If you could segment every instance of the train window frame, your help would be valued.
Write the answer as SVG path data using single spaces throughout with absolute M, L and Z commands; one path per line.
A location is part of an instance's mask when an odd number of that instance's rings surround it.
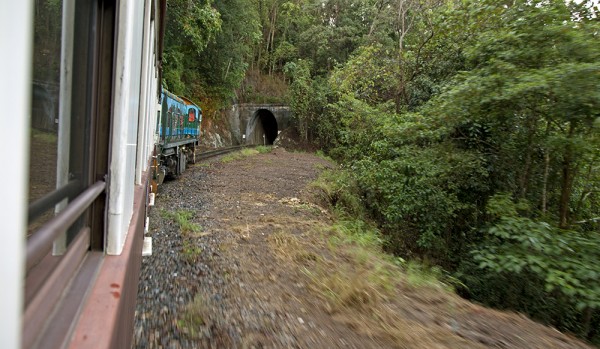
M 72 321 L 85 297 L 86 290 L 95 276 L 104 255 L 106 191 L 112 111 L 112 85 L 114 71 L 116 0 L 63 0 L 61 17 L 63 22 L 62 41 L 72 40 L 73 46 L 62 50 L 60 62 L 67 65 L 72 81 L 61 81 L 61 109 L 60 120 L 65 126 L 59 132 L 65 144 L 61 150 L 69 153 L 68 157 L 57 159 L 57 163 L 63 162 L 70 169 L 77 169 L 79 175 L 73 176 L 70 171 L 64 178 L 65 183 L 28 206 L 29 222 L 42 212 L 57 206 L 58 213 L 33 233 L 26 243 L 26 271 L 23 325 L 23 348 L 35 348 L 43 342 L 43 348 L 60 347 L 66 338 Z

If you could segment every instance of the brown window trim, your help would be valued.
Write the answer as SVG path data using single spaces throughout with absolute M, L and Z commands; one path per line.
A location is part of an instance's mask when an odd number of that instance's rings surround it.
M 66 285 L 69 283 L 87 253 L 89 244 L 90 232 L 89 228 L 84 228 L 79 233 L 65 254 L 51 271 L 35 294 L 27 305 L 24 314 L 23 343 L 25 348 L 29 348 L 33 346 L 40 336 L 39 335 L 43 328 L 54 324 L 47 320 L 57 305 Z

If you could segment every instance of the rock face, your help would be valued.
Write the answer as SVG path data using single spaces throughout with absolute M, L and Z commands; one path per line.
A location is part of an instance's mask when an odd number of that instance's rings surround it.
M 300 148 L 298 138 L 299 138 L 295 129 L 291 128 L 281 132 L 278 136 L 273 145 L 276 147 L 282 147 L 286 149 L 296 149 Z
M 222 147 L 229 146 L 231 142 L 226 142 L 227 139 L 223 137 L 218 133 L 209 131 L 203 131 L 202 133 L 201 144 L 209 147 L 216 148 Z
M 216 122 L 212 120 L 206 119 L 202 122 L 200 145 L 205 147 L 214 148 L 224 147 L 239 144 L 232 141 L 234 139 L 231 131 L 231 127 L 227 118 L 225 122 Z

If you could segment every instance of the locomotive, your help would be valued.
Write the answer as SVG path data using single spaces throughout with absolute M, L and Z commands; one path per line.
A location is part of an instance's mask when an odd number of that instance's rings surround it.
M 196 104 L 186 97 L 180 97 L 173 94 L 165 89 L 162 89 L 161 98 L 161 107 L 157 125 L 157 133 L 159 138 L 156 144 L 155 151 L 156 155 L 153 165 L 154 173 L 152 187 L 154 193 L 158 184 L 162 184 L 165 178 L 169 176 L 176 177 L 185 171 L 187 164 L 196 162 L 196 151 L 198 144 L 200 133 L 200 127 L 202 119 L 202 109 Z

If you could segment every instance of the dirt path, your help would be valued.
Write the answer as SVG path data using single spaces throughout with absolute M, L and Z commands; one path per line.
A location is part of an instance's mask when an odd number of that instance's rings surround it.
M 471 304 L 434 285 L 418 285 L 396 277 L 399 269 L 388 261 L 372 256 L 354 244 L 342 243 L 332 228 L 333 221 L 328 212 L 315 204 L 314 195 L 307 186 L 321 170 L 333 165 L 311 154 L 287 152 L 281 148 L 273 151 L 223 163 L 219 161 L 194 167 L 180 178 L 162 188 L 151 218 L 156 244 L 161 244 L 161 236 L 182 240 L 172 243 L 164 253 L 175 260 L 171 266 L 165 268 L 159 253 L 144 260 L 143 278 L 157 280 L 161 273 L 169 273 L 160 283 L 141 282 L 135 345 L 140 348 L 588 348 L 584 344 L 554 330 L 535 323 L 519 315 L 494 311 Z M 165 213 L 182 208 L 195 211 L 191 220 L 203 228 L 180 233 Z M 192 200 L 192 204 L 181 201 Z

